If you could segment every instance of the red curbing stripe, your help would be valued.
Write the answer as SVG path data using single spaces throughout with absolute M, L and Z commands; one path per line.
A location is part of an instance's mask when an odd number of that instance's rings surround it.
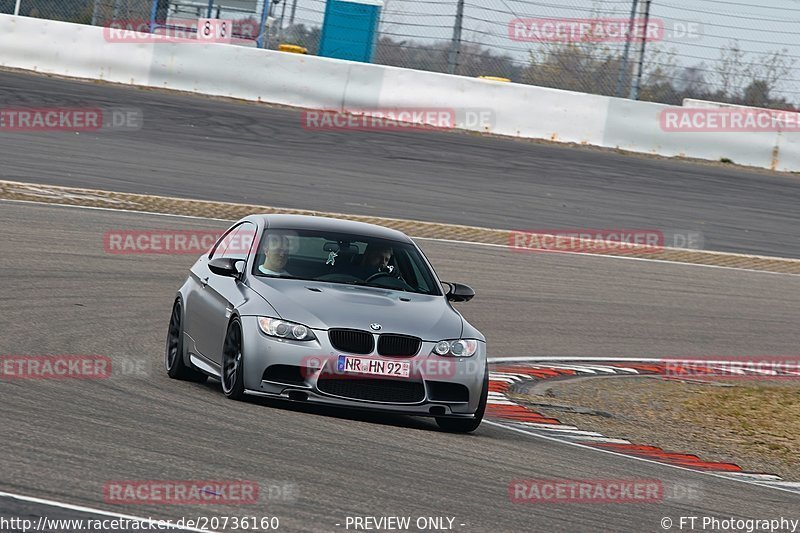
M 675 374 L 682 375 L 687 374 L 691 375 L 704 374 L 716 374 L 720 373 L 720 371 L 705 367 L 699 366 L 695 366 L 684 364 L 678 364 L 670 367 L 670 375 Z M 666 373 L 666 367 L 665 369 L 663 373 Z
M 492 415 L 503 419 L 541 423 L 555 425 L 561 423 L 556 419 L 547 417 L 536 412 L 519 405 L 488 404 L 487 407 L 487 412 Z
M 510 387 L 510 384 L 505 382 L 493 381 L 490 380 L 488 391 L 493 392 L 498 392 L 502 393 L 507 392 Z
M 653 446 L 647 446 L 631 444 L 620 444 L 598 443 L 593 446 L 611 449 L 619 452 L 649 458 L 666 463 L 673 464 L 690 468 L 696 468 L 706 470 L 731 471 L 744 471 L 741 467 L 732 463 L 728 463 L 705 461 L 694 455 L 690 454 L 674 453 L 666 452 L 661 448 Z
M 532 369 L 530 374 L 540 379 L 546 379 L 555 377 L 559 377 L 563 375 L 573 375 L 576 373 L 574 371 L 570 372 L 559 372 L 558 369 Z
M 550 370 L 554 370 L 561 374 L 566 375 L 577 375 L 577 371 L 573 369 L 558 368 L 550 369 Z
M 522 422 L 527 422 L 543 424 L 552 425 L 560 425 L 559 421 L 555 419 L 540 417 L 532 416 L 528 417 L 522 416 L 501 416 L 497 417 L 504 420 Z
M 665 369 L 664 365 L 657 365 L 635 364 L 611 364 L 610 366 L 618 368 L 625 368 L 632 369 L 636 370 L 640 372 L 656 374 L 660 374 L 664 373 Z
M 546 379 L 550 377 L 557 377 L 561 375 L 577 375 L 576 371 L 569 369 L 532 368 L 526 367 L 502 366 L 504 367 L 493 367 L 492 372 L 508 373 L 525 374 L 536 377 L 540 379 Z

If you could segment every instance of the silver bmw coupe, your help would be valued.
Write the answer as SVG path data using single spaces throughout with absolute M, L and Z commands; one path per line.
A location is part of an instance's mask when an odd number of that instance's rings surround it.
M 251 215 L 237 222 L 191 267 L 190 274 L 176 295 L 168 328 L 165 363 L 170 378 L 199 381 L 218 377 L 226 397 L 239 400 L 248 395 L 434 417 L 440 428 L 453 432 L 471 432 L 480 425 L 489 393 L 485 338 L 450 303 L 472 300 L 475 292 L 467 285 L 439 281 L 430 263 L 411 238 L 400 232 L 375 225 L 323 217 L 288 215 Z

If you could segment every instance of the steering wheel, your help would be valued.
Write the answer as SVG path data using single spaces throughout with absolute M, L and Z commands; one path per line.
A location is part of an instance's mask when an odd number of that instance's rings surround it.
M 398 278 L 399 280 L 399 276 L 394 274 L 393 272 L 381 271 L 378 272 L 368 277 L 364 282 L 369 283 L 376 279 L 383 277 L 391 277 Z

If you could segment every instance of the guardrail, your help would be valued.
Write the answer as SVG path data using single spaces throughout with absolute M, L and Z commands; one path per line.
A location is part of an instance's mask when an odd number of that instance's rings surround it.
M 456 128 L 503 135 L 614 148 L 635 152 L 718 161 L 728 159 L 740 164 L 785 171 L 800 171 L 800 134 L 796 131 L 677 131 L 664 129 L 661 114 L 677 107 L 525 85 L 449 75 L 213 43 L 187 42 L 150 42 L 146 33 L 139 42 L 111 42 L 104 28 L 0 14 L 0 66 L 73 77 L 176 90 L 312 109 L 348 111 L 406 108 L 419 109 L 492 110 L 491 123 L 471 124 L 459 119 Z

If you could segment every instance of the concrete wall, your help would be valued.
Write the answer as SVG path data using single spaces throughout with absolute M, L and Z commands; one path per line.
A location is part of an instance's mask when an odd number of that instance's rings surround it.
M 737 163 L 780 170 L 800 171 L 800 135 L 796 132 L 740 132 L 732 133 L 669 132 L 661 129 L 659 116 L 668 106 L 525 85 L 477 79 L 220 44 L 144 42 L 129 43 L 109 42 L 106 29 L 24 17 L 0 15 L 0 65 L 52 74 L 185 91 L 314 109 L 342 110 L 390 108 L 454 108 L 460 118 L 463 110 L 492 110 L 493 121 L 479 125 L 458 123 L 461 128 L 512 136 L 586 144 L 668 156 L 680 156 L 712 160 L 728 158 Z

